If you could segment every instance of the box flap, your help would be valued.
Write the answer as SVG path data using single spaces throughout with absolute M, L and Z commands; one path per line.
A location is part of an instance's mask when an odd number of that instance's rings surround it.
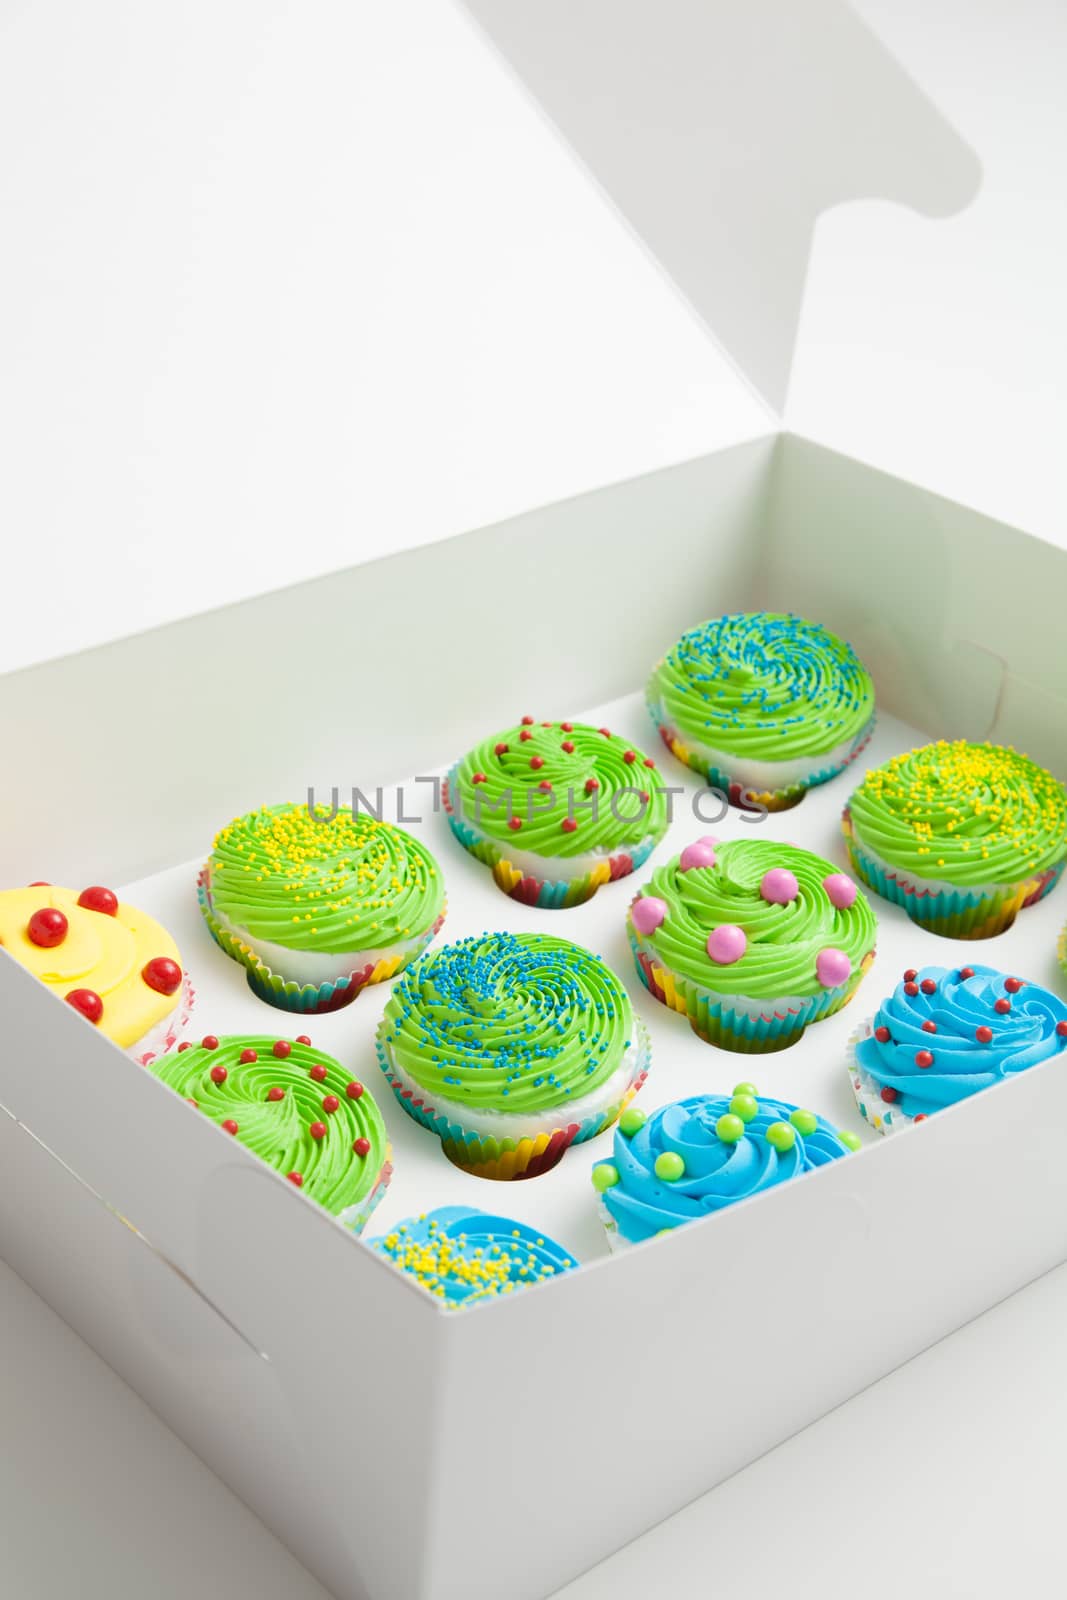
M 932 217 L 947 216 L 970 202 L 980 181 L 977 157 L 845 0 L 746 0 L 537 0 L 464 0 L 469 9 L 734 361 L 777 413 L 784 411 L 814 226 L 820 213 L 846 200 L 885 198 Z

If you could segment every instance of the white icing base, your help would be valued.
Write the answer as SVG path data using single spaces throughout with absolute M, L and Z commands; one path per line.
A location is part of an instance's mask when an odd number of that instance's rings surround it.
M 273 974 L 287 981 L 316 987 L 337 981 L 387 958 L 410 956 L 420 949 L 425 939 L 425 934 L 387 946 L 347 952 L 297 950 L 255 937 L 246 929 L 234 923 L 212 903 L 212 915 L 221 927 L 250 949 Z
M 551 1109 L 513 1113 L 484 1110 L 427 1091 L 400 1067 L 389 1044 L 381 1045 L 391 1072 L 399 1082 L 402 1091 L 409 1091 L 428 1108 L 448 1118 L 466 1131 L 499 1140 L 516 1140 L 544 1133 L 549 1134 L 609 1110 L 620 1103 L 630 1087 L 648 1068 L 650 1051 L 649 1037 L 643 1023 L 634 1016 L 634 1037 L 614 1073 L 593 1091 L 581 1097 L 573 1097 L 564 1104 Z
M 615 857 L 623 855 L 631 856 L 652 847 L 652 835 L 647 835 L 637 842 L 618 845 L 612 848 L 600 847 L 573 857 L 546 856 L 532 851 L 513 848 L 510 841 L 501 840 L 480 832 L 465 814 L 460 821 L 474 833 L 479 843 L 492 845 L 517 870 L 540 881 L 570 883 L 587 877 L 597 867 Z
M 1016 885 L 1000 883 L 976 884 L 954 884 L 923 875 L 916 876 L 882 858 L 862 837 L 853 819 L 852 824 L 855 846 L 864 856 L 868 857 L 881 872 L 890 877 L 906 891 L 924 891 L 935 894 L 968 895 L 980 899 L 1009 893 Z M 1026 876 L 1038 876 L 1035 872 Z

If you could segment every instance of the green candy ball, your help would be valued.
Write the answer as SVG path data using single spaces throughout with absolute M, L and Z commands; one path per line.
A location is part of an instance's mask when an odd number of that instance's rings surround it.
M 765 1135 L 768 1143 L 779 1153 L 785 1153 L 794 1147 L 796 1139 L 796 1130 L 787 1122 L 775 1122 L 768 1127 Z
M 734 1096 L 744 1096 L 754 1098 L 758 1098 L 758 1090 L 754 1085 L 748 1082 L 743 1082 L 735 1085 L 732 1092 Z
M 723 1142 L 732 1144 L 738 1142 L 745 1134 L 745 1122 L 740 1116 L 728 1112 L 720 1117 L 716 1124 L 716 1134 Z
M 809 1136 L 816 1131 L 818 1124 L 818 1117 L 812 1112 L 805 1109 L 798 1109 L 791 1112 L 790 1121 L 793 1127 L 803 1136 Z
M 655 1161 L 654 1170 L 657 1177 L 664 1181 L 673 1182 L 683 1177 L 686 1169 L 682 1157 L 673 1151 L 665 1151 L 660 1154 Z
M 838 1137 L 841 1143 L 849 1150 L 853 1152 L 860 1150 L 862 1147 L 862 1142 L 856 1134 L 848 1130 L 838 1130 Z
M 618 1170 L 613 1164 L 605 1162 L 597 1165 L 593 1168 L 592 1179 L 595 1189 L 601 1192 L 619 1183 L 620 1177 Z
M 636 1134 L 645 1124 L 647 1120 L 647 1114 L 642 1110 L 635 1107 L 628 1107 L 621 1113 L 618 1122 L 619 1129 L 623 1135 L 629 1138 Z
M 758 1113 L 758 1100 L 751 1095 L 735 1093 L 729 1104 L 729 1112 L 740 1119 L 746 1124 L 754 1119 Z

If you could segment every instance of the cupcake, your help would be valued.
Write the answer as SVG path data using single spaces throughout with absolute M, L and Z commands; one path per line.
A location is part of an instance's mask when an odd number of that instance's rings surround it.
M 810 1023 L 830 1016 L 850 1000 L 875 954 L 876 920 L 865 897 L 833 864 L 799 847 L 768 840 L 748 839 L 722 842 L 706 835 L 656 870 L 629 907 L 628 932 L 639 975 L 655 999 L 687 1016 L 695 1032 L 708 1043 L 745 1053 L 778 1050 L 796 1042 Z
M 332 1057 L 314 1048 L 304 1034 L 293 1040 L 272 1036 L 207 1036 L 197 1045 L 186 1045 L 150 1066 L 157 1076 L 196 1108 L 354 1232 L 360 1232 L 383 1195 L 392 1173 L 390 1148 L 384 1122 L 370 1092 Z
M 989 937 L 1010 928 L 1019 910 L 1040 900 L 1056 885 L 1067 860 L 1067 790 L 1049 773 L 1009 747 L 960 741 L 932 743 L 898 756 L 869 772 L 850 798 L 842 822 L 854 871 L 878 894 L 904 907 L 912 920 L 931 931 L 962 940 Z
M 669 819 L 667 794 L 652 759 L 609 730 L 574 722 L 538 723 L 526 716 L 520 725 L 490 736 L 453 767 L 444 786 L 443 799 L 453 833 L 471 854 L 490 868 L 501 890 L 523 903 L 552 909 L 569 907 L 590 899 L 601 885 L 627 875 L 643 864 L 666 831 Z
M 0 946 L 138 1062 L 147 1064 L 174 1046 L 189 1020 L 194 996 L 172 936 L 148 915 L 123 902 L 108 888 L 93 885 L 80 891 L 37 882 L 25 888 L 0 891 Z
M 907 970 L 894 992 L 849 1040 L 849 1076 L 862 1115 L 881 1133 L 892 1132 L 1046 1060 L 1067 1056 L 1067 1003 L 1040 986 L 983 966 L 950 969 L 934 966 Z
M 649 709 L 667 749 L 737 804 L 756 805 L 775 812 L 795 805 L 808 789 L 835 777 L 855 758 L 870 738 L 875 718 L 874 688 L 869 674 L 849 645 L 821 625 L 787 614 L 758 612 L 721 616 L 685 634 L 654 669 L 645 693 Z
M 573 1269 L 578 1263 L 558 1244 L 523 1224 L 464 1206 L 451 1206 L 405 1220 L 384 1237 L 369 1242 L 371 1246 L 450 1309 L 509 1294 Z
M 649 1060 L 648 1038 L 620 981 L 596 955 L 566 940 L 543 934 L 488 933 L 429 952 L 397 984 L 386 1005 L 377 1040 L 379 1063 L 403 1110 L 440 1138 L 444 1153 L 460 1168 L 487 1179 L 534 1177 L 556 1165 L 569 1145 L 591 1138 L 612 1124 L 646 1077 Z
M 220 832 L 199 881 L 199 905 L 218 946 L 246 968 L 249 985 L 259 997 L 285 1010 L 307 1013 L 332 1011 L 352 1001 L 364 987 L 391 977 L 423 950 L 445 919 L 445 889 L 440 869 L 426 846 L 401 829 L 359 812 L 317 816 L 303 805 L 277 805 L 239 817 Z
M 753 1084 L 739 1083 L 731 1095 L 700 1095 L 671 1103 L 647 1115 L 635 1106 L 626 1109 L 619 1121 L 611 1160 L 597 1163 L 591 1172 L 600 1212 L 612 1249 L 622 1249 L 713 1213 L 861 1148 L 857 1135 L 836 1129 L 814 1112 L 759 1095 Z

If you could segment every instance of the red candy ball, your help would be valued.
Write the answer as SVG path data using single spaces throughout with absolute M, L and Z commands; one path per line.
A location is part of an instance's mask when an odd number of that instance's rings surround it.
M 530 767 L 534 770 L 539 770 L 544 764 L 544 758 L 538 755 L 536 755 L 530 758 Z
M 353 1150 L 359 1157 L 365 1157 L 370 1151 L 371 1146 L 369 1140 L 364 1137 L 358 1137 L 353 1144 Z
M 508 752 L 508 746 L 506 742 L 498 742 L 494 747 L 494 754 L 499 757 Z
M 586 793 L 594 793 L 600 788 L 599 781 L 596 777 L 589 777 L 586 781 L 584 787 Z
M 569 733 L 569 732 L 573 731 L 573 723 L 569 721 L 565 721 L 560 724 L 562 730 Z
M 551 793 L 553 786 L 550 780 L 545 779 L 540 781 L 538 785 L 538 790 Z
M 632 764 L 636 759 L 636 753 L 632 750 L 628 750 L 624 752 L 623 759 L 626 764 Z
M 1013 977 L 1007 977 L 1004 982 L 1004 987 L 1007 992 L 1011 994 L 1017 993 L 1023 986 L 1021 980 Z
M 281 1059 L 287 1058 L 291 1053 L 292 1047 L 289 1041 L 282 1039 L 275 1042 L 272 1048 L 274 1056 Z
M 937 1030 L 936 1025 L 931 1019 L 928 1019 L 922 1023 L 922 1030 L 931 1033 L 936 1033 Z
M 28 885 L 28 887 L 48 887 L 52 886 L 48 880 L 35 880 Z
M 653 759 L 645 757 L 644 762 L 645 768 L 651 769 L 655 769 L 655 763 Z
M 324 1110 L 329 1114 L 335 1113 L 339 1108 L 340 1103 L 339 1099 L 336 1095 L 330 1094 L 323 1098 L 322 1105 Z
M 959 977 L 961 981 L 966 981 L 974 976 L 974 969 L 969 967 L 962 967 L 959 972 Z
M 570 833 L 576 831 L 578 825 L 576 819 L 569 817 L 565 817 L 561 823 L 561 830 Z
M 569 754 L 573 753 L 575 748 L 574 743 L 570 740 L 564 740 L 561 747 L 565 753 Z
M 285 1093 L 284 1089 L 279 1086 L 273 1086 L 268 1090 L 267 1097 L 268 1102 L 278 1102 L 284 1099 Z
M 1056 1026 L 1056 1032 L 1058 1036 L 1067 1037 L 1067 1021 L 1060 1020 Z
M 141 976 L 146 985 L 164 996 L 170 996 L 178 990 L 182 982 L 182 971 L 179 965 L 168 957 L 157 957 L 149 961 L 142 970 Z
M 83 890 L 78 899 L 77 903 L 80 907 L 110 916 L 116 916 L 119 904 L 118 899 L 114 892 L 106 887 L 98 886 L 91 886 Z
M 975 1038 L 979 1043 L 986 1044 L 992 1042 L 993 1036 L 993 1032 L 991 1028 L 983 1025 L 978 1027 L 975 1032 Z
M 216 1084 L 222 1084 L 228 1079 L 228 1069 L 224 1066 L 220 1064 L 215 1066 L 210 1069 L 210 1078 Z
M 609 738 L 611 737 L 610 730 L 606 727 L 600 727 L 598 730 L 601 735 Z
M 917 969 L 906 969 L 904 973 L 904 981 L 909 982 L 914 981 L 918 975 Z
M 918 985 L 913 982 L 909 981 L 904 984 L 904 993 L 910 996 L 916 996 L 919 992 Z
M 532 739 L 533 735 L 526 729 L 523 729 L 520 733 L 520 742 L 526 742 Z
M 296 1042 L 304 1046 L 311 1046 L 311 1041 L 309 1037 L 305 1035 L 297 1036 Z
M 218 1049 L 219 1045 L 219 1038 L 211 1033 L 203 1037 L 201 1043 L 202 1047 L 206 1050 L 211 1051 Z
M 933 1065 L 934 1057 L 932 1053 L 928 1050 L 921 1050 L 916 1053 L 915 1060 L 917 1066 L 921 1068 L 928 1068 Z
M 189 1041 L 184 1041 L 178 1045 L 178 1053 L 181 1053 L 193 1047 Z
M 315 1081 L 320 1082 L 324 1081 L 327 1076 L 327 1069 L 324 1064 L 319 1063 L 312 1066 L 309 1070 L 309 1076 Z
M 1011 1003 L 1007 998 L 1001 997 L 995 1001 L 993 1009 L 1000 1014 L 1007 1014 L 1012 1010 Z
M 297 1171 L 292 1171 L 287 1174 L 288 1181 L 298 1188 L 302 1187 L 304 1180 L 302 1175 Z
M 103 1002 L 99 995 L 90 989 L 80 988 L 70 991 L 65 997 L 66 1001 L 70 1004 L 91 1022 L 95 1024 L 99 1023 L 103 1014 Z
M 364 1087 L 359 1081 L 352 1081 L 346 1087 L 346 1093 L 347 1097 L 354 1100 L 358 1100 L 362 1095 L 364 1091 Z
M 913 1120 L 916 1123 L 927 1120 L 927 1115 L 923 1113 L 918 1113 L 920 1114 L 916 1114 Z
M 30 939 L 36 946 L 43 948 L 53 948 L 62 943 L 68 932 L 68 919 L 62 911 L 56 908 L 44 907 L 33 913 L 29 920 L 27 931 Z
M 882 1100 L 887 1103 L 894 1103 L 898 1098 L 898 1091 L 890 1086 L 886 1086 L 881 1089 L 880 1094 Z
M 930 979 L 924 979 L 919 986 L 923 994 L 930 995 L 936 993 L 937 986 L 935 981 Z
M 311 1137 L 316 1140 L 321 1140 L 327 1135 L 327 1128 L 325 1124 L 320 1121 L 315 1121 L 310 1125 L 309 1130 Z
M 238 1125 L 236 1121 L 232 1119 L 226 1119 L 220 1125 L 223 1130 L 232 1135 L 236 1135 L 238 1131 Z
M 891 1038 L 890 1028 L 884 1026 L 880 1026 L 875 1029 L 875 1037 L 878 1042 L 883 1043 L 888 1043 Z
M 252 1064 L 258 1060 L 258 1054 L 256 1050 L 251 1048 L 244 1048 L 239 1055 L 239 1060 L 240 1064 Z
M 482 784 L 487 782 L 487 775 L 483 772 L 480 771 L 473 774 L 472 781 L 475 785 Z
M 511 831 L 518 831 L 522 826 L 522 821 L 519 817 L 513 816 L 508 819 L 508 826 Z
M 532 726 L 535 720 L 531 715 L 525 715 L 520 719 L 523 726 Z

